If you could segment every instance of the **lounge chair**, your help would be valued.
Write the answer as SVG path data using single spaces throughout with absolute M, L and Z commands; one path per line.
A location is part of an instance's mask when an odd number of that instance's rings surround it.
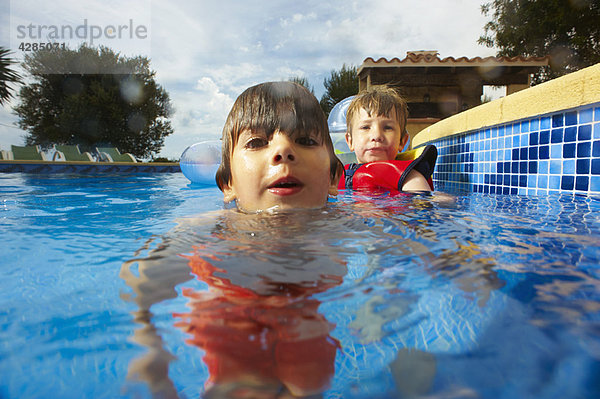
M 96 149 L 100 155 L 101 159 L 103 158 L 110 162 L 137 162 L 135 158 L 129 153 L 121 154 L 117 148 L 113 147 L 98 147 Z
M 55 149 L 56 151 L 54 155 L 53 160 L 76 161 L 80 161 L 93 162 L 94 159 L 89 152 L 81 152 L 78 145 L 55 145 Z
M 39 146 L 19 146 L 11 145 L 11 148 L 14 160 L 44 160 L 43 156 L 40 150 Z
M 0 160 L 11 160 L 13 159 L 12 154 L 12 152 L 7 150 L 0 150 Z

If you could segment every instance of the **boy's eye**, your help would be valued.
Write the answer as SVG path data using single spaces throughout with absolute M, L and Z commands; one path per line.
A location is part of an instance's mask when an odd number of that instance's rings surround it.
M 260 148 L 268 144 L 268 142 L 265 138 L 259 137 L 253 137 L 247 141 L 245 145 L 245 148 L 251 149 L 255 149 Z
M 370 127 L 370 125 L 361 125 L 359 128 L 359 129 L 364 130 L 368 130 Z
M 297 143 L 304 146 L 316 146 L 320 144 L 317 141 L 310 137 L 300 137 L 296 139 L 296 143 Z

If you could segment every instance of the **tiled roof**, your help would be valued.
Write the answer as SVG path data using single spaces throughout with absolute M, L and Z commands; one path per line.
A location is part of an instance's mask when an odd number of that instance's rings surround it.
M 549 56 L 541 57 L 526 57 L 522 56 L 510 57 L 501 57 L 491 56 L 483 58 L 479 57 L 470 58 L 466 57 L 461 57 L 457 58 L 451 57 L 440 59 L 437 52 L 433 51 L 409 51 L 404 59 L 401 60 L 396 57 L 390 60 L 384 58 L 380 58 L 376 60 L 371 57 L 366 58 L 359 69 L 359 73 L 363 68 L 380 67 L 413 67 L 417 66 L 438 67 L 463 67 L 496 66 L 500 65 L 511 66 L 544 66 L 549 64 Z

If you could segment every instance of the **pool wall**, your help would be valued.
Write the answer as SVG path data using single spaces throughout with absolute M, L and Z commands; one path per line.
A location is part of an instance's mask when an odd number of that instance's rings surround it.
M 110 162 L 92 162 L 74 161 L 70 162 L 58 161 L 37 161 L 15 160 L 0 160 L 0 173 L 20 173 L 20 172 L 41 174 L 64 173 L 71 173 L 97 175 L 115 173 L 127 174 L 136 173 L 177 173 L 181 171 L 178 163 L 162 163 L 156 162 L 152 163 Z
M 436 189 L 443 191 L 461 191 L 504 194 L 542 195 L 551 193 L 600 194 L 600 63 L 585 69 L 482 105 L 445 119 L 419 132 L 412 141 L 414 149 L 430 143 L 438 148 L 438 159 L 433 177 Z

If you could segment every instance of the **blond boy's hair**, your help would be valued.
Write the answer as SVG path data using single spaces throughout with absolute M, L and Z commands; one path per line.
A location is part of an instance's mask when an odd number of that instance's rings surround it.
M 406 128 L 408 113 L 408 109 L 407 104 L 403 97 L 393 88 L 385 85 L 375 85 L 357 94 L 349 106 L 346 117 L 347 131 L 351 136 L 352 119 L 359 114 L 360 109 L 364 109 L 370 117 L 379 115 L 395 119 L 398 123 L 402 132 L 401 139 L 407 134 Z
M 327 148 L 330 158 L 330 167 L 331 181 L 336 183 L 343 172 L 343 164 L 336 156 L 329 132 L 326 118 L 315 96 L 301 85 L 290 82 L 267 82 L 246 89 L 236 100 L 228 116 L 222 132 L 222 160 L 215 177 L 218 187 L 223 190 L 224 184 L 231 184 L 231 157 L 235 146 L 242 132 L 246 130 L 264 132 L 268 139 L 277 131 L 281 131 L 293 136 L 317 137 Z

